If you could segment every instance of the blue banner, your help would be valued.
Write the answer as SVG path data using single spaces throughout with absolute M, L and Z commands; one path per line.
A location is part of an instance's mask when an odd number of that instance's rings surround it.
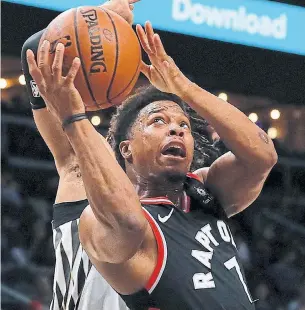
M 179 33 L 228 42 L 263 48 L 297 54 L 305 55 L 305 40 L 301 29 L 305 29 L 305 8 L 274 2 L 254 0 L 143 0 L 135 5 L 135 23 L 139 23 L 143 24 L 146 20 L 150 20 L 156 29 Z M 82 0 L 11 0 L 10 2 L 42 7 L 61 11 L 82 5 L 96 5 L 104 1 L 90 0 L 92 1 Z

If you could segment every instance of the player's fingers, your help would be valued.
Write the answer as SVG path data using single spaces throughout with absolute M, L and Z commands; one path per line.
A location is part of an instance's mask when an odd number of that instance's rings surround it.
M 168 56 L 164 48 L 163 44 L 159 35 L 155 33 L 153 38 L 157 56 L 163 60 L 166 60 Z
M 142 26 L 138 24 L 136 26 L 136 31 L 141 44 L 145 52 L 147 52 L 149 50 L 149 46 L 146 34 Z
M 152 79 L 158 80 L 163 82 L 164 86 L 165 85 L 167 84 L 163 73 L 162 70 L 160 70 L 153 66 L 150 67 L 150 72 Z
M 154 41 L 154 31 L 152 26 L 150 22 L 148 20 L 145 24 L 145 28 L 146 34 L 148 41 L 149 47 L 150 45 L 150 49 L 153 53 L 157 53 L 156 52 Z
M 66 83 L 68 84 L 73 83 L 80 67 L 80 60 L 77 56 L 73 61 L 70 69 L 66 77 Z
M 174 62 L 170 57 L 169 60 L 166 60 L 162 62 L 162 74 L 165 78 L 166 80 L 171 81 L 175 80 L 179 75 L 181 73 L 177 66 L 176 66 Z
M 59 80 L 62 76 L 62 69 L 64 53 L 64 46 L 62 43 L 58 43 L 56 47 L 55 55 L 52 66 L 52 72 L 55 79 Z
M 142 61 L 140 66 L 140 70 L 149 80 L 150 78 L 150 66 L 145 63 Z
M 142 47 L 147 54 L 150 55 L 152 54 L 152 52 L 150 48 L 146 34 L 141 25 L 137 24 L 136 29 L 137 34 Z
M 41 72 L 37 65 L 33 51 L 29 49 L 30 50 L 27 50 L 26 54 L 29 70 L 30 75 L 32 76 L 36 83 L 39 89 L 42 84 L 43 80 L 42 72 L 41 74 Z
M 50 42 L 46 40 L 42 43 L 42 44 L 39 50 L 38 55 L 38 66 L 45 80 L 47 80 L 51 78 L 51 71 L 49 62 L 49 58 Z

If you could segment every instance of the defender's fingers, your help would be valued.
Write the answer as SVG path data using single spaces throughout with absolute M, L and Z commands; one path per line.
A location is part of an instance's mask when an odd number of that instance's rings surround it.
M 156 50 L 154 42 L 154 31 L 152 26 L 150 22 L 151 21 L 147 21 L 145 24 L 145 28 L 146 34 L 150 48 L 153 53 L 156 53 Z
M 27 61 L 30 75 L 32 76 L 38 87 L 38 89 L 41 85 L 43 81 L 43 77 L 41 71 L 38 67 L 35 58 L 35 56 L 32 50 L 28 49 L 26 53 Z
M 137 24 L 136 29 L 137 34 L 139 38 L 139 40 L 144 51 L 149 55 L 153 54 L 150 48 L 146 34 L 144 30 L 141 25 Z
M 41 71 L 42 74 L 45 80 L 50 79 L 51 75 L 51 70 L 49 62 L 49 58 L 50 42 L 46 40 L 42 43 L 42 44 L 38 52 L 38 66 Z
M 62 43 L 58 43 L 56 47 L 55 55 L 52 66 L 52 72 L 54 77 L 58 80 L 62 77 L 62 71 L 64 52 L 65 48 L 63 44 Z
M 69 83 L 73 83 L 80 67 L 81 63 L 79 58 L 77 56 L 73 61 L 70 69 L 67 75 L 66 79 L 66 83 L 71 84 Z

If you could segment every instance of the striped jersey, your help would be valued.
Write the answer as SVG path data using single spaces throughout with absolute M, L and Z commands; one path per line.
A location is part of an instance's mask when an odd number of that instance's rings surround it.
M 87 255 L 80 244 L 78 229 L 79 217 L 88 204 L 87 200 L 57 204 L 54 206 L 53 219 L 53 239 L 56 261 L 55 266 L 53 290 L 53 299 L 49 310 L 126 310 L 128 309 L 125 303 L 115 291 L 111 287 L 92 265 Z

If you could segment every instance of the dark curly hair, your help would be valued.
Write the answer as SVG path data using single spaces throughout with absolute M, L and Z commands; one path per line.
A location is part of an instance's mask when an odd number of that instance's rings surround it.
M 178 97 L 172 94 L 162 92 L 151 86 L 137 92 L 136 94 L 130 97 L 118 108 L 116 113 L 112 117 L 108 134 L 107 139 L 114 151 L 117 159 L 122 168 L 125 170 L 125 162 L 120 152 L 119 146 L 122 141 L 130 138 L 131 129 L 137 118 L 141 110 L 151 103 L 157 101 L 169 100 L 177 103 L 188 116 L 190 120 L 194 139 L 194 157 L 191 168 L 192 171 L 205 166 L 210 166 L 213 161 L 218 158 L 221 154 L 220 150 L 209 141 L 207 129 L 207 122 L 197 115 L 197 113 L 190 108 Z

